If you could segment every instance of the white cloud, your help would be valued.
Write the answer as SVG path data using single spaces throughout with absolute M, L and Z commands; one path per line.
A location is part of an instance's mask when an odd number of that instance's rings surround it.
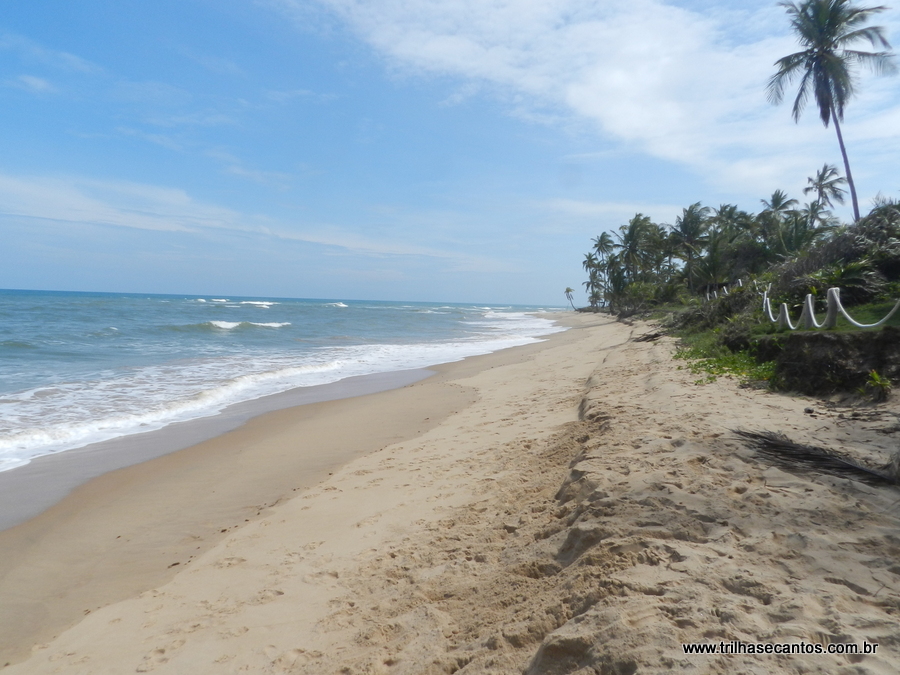
M 514 112 L 536 120 L 557 121 L 567 117 L 591 122 L 607 139 L 653 156 L 693 167 L 719 188 L 761 190 L 820 164 L 828 140 L 815 125 L 793 125 L 788 106 L 772 107 L 765 100 L 764 87 L 777 58 L 796 49 L 783 9 L 774 4 L 683 2 L 653 0 L 317 0 L 375 49 L 398 72 L 462 79 L 443 103 L 457 103 L 479 90 L 489 90 L 506 100 Z M 854 106 L 854 121 L 864 126 L 900 109 L 896 89 L 882 91 L 881 99 Z M 311 16 L 306 0 L 268 0 L 307 25 Z M 900 127 L 881 128 L 880 135 L 900 142 Z

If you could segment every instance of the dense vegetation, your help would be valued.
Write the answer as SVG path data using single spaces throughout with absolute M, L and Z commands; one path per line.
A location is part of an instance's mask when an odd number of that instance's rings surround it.
M 817 312 L 824 312 L 827 288 L 840 287 L 842 302 L 860 322 L 871 323 L 883 319 L 900 295 L 900 202 L 882 199 L 867 215 L 851 225 L 840 225 L 823 206 L 821 197 L 800 208 L 782 193 L 777 191 L 760 212 L 752 215 L 728 204 L 712 210 L 697 204 L 686 207 L 674 226 L 659 225 L 639 213 L 613 237 L 598 237 L 584 261 L 594 310 L 604 309 L 622 316 L 664 310 L 670 327 L 679 333 L 684 344 L 678 355 L 689 360 L 690 368 L 708 380 L 726 372 L 748 380 L 765 380 L 783 388 L 798 389 L 797 383 L 772 365 L 783 342 L 770 339 L 777 329 L 762 312 L 761 291 L 767 287 L 774 309 L 786 302 L 796 322 L 807 293 L 815 296 Z M 867 367 L 853 371 L 848 367 L 806 394 L 860 387 L 860 376 L 879 376 Z M 900 313 L 888 325 L 900 325 Z M 836 332 L 852 329 L 839 323 Z M 827 360 L 839 360 L 831 350 Z
M 896 282 L 900 280 L 900 203 L 883 198 L 867 215 L 852 225 L 841 225 L 830 212 L 831 200 L 842 201 L 841 179 L 833 167 L 826 165 L 810 182 L 809 190 L 817 197 L 801 207 L 779 190 L 761 204 L 765 207 L 754 215 L 727 203 L 714 210 L 697 203 L 683 209 L 673 226 L 655 223 L 639 213 L 611 237 L 607 232 L 593 239 L 594 247 L 582 260 L 589 278 L 584 283 L 592 308 L 604 307 L 617 314 L 631 314 L 663 304 L 696 305 L 724 287 L 735 287 L 738 281 L 771 284 L 773 301 L 799 303 L 808 292 L 822 297 L 829 286 L 840 286 L 846 306 L 867 302 L 898 289 Z

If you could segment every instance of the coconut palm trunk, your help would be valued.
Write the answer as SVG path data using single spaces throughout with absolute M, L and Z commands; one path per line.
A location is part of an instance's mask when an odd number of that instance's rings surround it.
M 837 115 L 834 108 L 831 108 L 831 115 L 837 136 L 842 157 L 845 169 L 845 175 L 850 193 L 854 217 L 854 221 L 860 220 L 860 215 L 856 190 L 850 168 L 850 165 Z

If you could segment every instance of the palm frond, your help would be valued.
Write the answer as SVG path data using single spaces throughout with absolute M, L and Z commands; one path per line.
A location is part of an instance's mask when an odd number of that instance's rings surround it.
M 854 50 L 845 50 L 843 53 L 854 62 L 865 66 L 871 69 L 875 74 L 880 75 L 891 74 L 897 72 L 897 66 L 892 52 L 865 52 Z
M 778 71 L 769 79 L 767 86 L 767 100 L 773 104 L 778 104 L 782 101 L 785 86 L 791 83 L 797 76 L 801 74 L 801 69 L 804 65 L 806 57 L 806 52 L 798 52 L 777 60 L 774 65 L 778 67 Z
M 891 46 L 884 34 L 884 29 L 880 26 L 871 26 L 845 33 L 838 38 L 837 43 L 841 45 L 849 44 L 858 40 L 868 40 L 873 47 L 880 46 L 889 50 Z
M 762 456 L 788 471 L 812 472 L 826 474 L 858 481 L 875 486 L 900 486 L 900 477 L 897 472 L 897 456 L 889 464 L 878 468 L 868 467 L 828 449 L 793 442 L 783 434 L 765 431 L 761 432 L 733 430 L 733 433 L 743 439 Z

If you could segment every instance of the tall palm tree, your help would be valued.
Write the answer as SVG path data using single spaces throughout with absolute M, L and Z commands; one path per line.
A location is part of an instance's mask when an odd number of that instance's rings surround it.
M 611 312 L 614 312 L 620 305 L 629 281 L 625 267 L 623 264 L 619 254 L 614 254 L 607 257 L 605 268 L 606 282 L 605 294 Z
M 694 260 L 701 255 L 708 239 L 706 234 L 708 230 L 710 207 L 701 207 L 701 203 L 697 202 L 684 209 L 681 216 L 676 217 L 673 234 L 675 240 L 685 261 L 685 274 L 690 290 L 694 292 Z
M 800 76 L 799 90 L 792 109 L 793 117 L 797 122 L 809 97 L 813 93 L 823 123 L 826 127 L 833 121 L 844 163 L 846 179 L 850 190 L 855 220 L 860 218 L 857 196 L 839 123 L 843 119 L 844 107 L 855 92 L 854 66 L 858 64 L 869 67 L 877 73 L 890 72 L 895 69 L 889 44 L 885 37 L 883 28 L 878 26 L 861 26 L 873 14 L 884 11 L 886 7 L 859 7 L 851 5 L 849 0 L 805 0 L 799 3 L 791 2 L 779 3 L 786 9 L 802 50 L 784 57 L 775 62 L 778 70 L 770 79 L 767 86 L 767 97 L 771 103 L 781 103 L 785 86 Z M 867 41 L 874 47 L 882 47 L 886 51 L 866 52 L 849 48 L 859 41 Z
M 620 233 L 614 234 L 619 241 L 615 247 L 620 249 L 619 256 L 620 260 L 624 265 L 630 283 L 636 281 L 645 264 L 647 238 L 653 225 L 650 218 L 638 212 L 627 224 L 619 227 Z
M 574 290 L 570 287 L 566 287 L 565 292 L 565 296 L 574 310 L 576 309 L 573 302 L 573 294 Z
M 804 194 L 808 194 L 812 192 L 816 192 L 816 201 L 822 208 L 833 207 L 834 205 L 833 200 L 840 204 L 844 204 L 844 195 L 846 191 L 839 186 L 842 184 L 847 184 L 847 180 L 840 176 L 836 167 L 826 163 L 821 170 L 817 171 L 816 176 L 808 178 L 808 187 L 803 189 Z
M 600 258 L 601 266 L 608 255 L 610 255 L 614 250 L 615 246 L 614 241 L 608 232 L 604 232 L 592 240 L 594 247 L 594 251 Z

